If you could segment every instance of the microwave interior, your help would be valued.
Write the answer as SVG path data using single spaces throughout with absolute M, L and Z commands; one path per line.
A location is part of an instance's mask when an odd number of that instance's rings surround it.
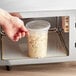
M 50 22 L 51 26 L 48 33 L 48 45 L 47 54 L 46 58 L 55 57 L 62 57 L 69 56 L 69 24 L 70 26 L 69 22 L 69 18 L 71 17 L 67 16 L 57 16 L 53 17 L 46 17 L 32 18 L 24 18 L 22 19 L 26 27 L 26 23 L 33 20 L 45 20 L 49 22 Z M 28 51 L 27 48 L 27 38 L 25 38 L 27 37 L 23 38 L 17 42 L 13 42 L 6 36 L 3 35 L 1 36 L 2 40 L 1 38 L 2 42 L 1 41 L 2 45 L 2 57 L 1 58 L 5 60 L 10 59 L 26 59 L 24 58 L 28 59 L 32 59 L 29 57 L 28 58 L 27 51 Z

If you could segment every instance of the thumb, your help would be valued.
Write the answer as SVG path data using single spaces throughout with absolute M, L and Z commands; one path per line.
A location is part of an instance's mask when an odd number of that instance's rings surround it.
M 23 25 L 21 28 L 22 31 L 27 32 L 28 32 L 27 28 Z

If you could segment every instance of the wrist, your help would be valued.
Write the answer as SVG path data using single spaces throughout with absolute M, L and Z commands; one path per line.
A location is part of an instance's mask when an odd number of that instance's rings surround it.
M 0 8 L 0 25 L 3 26 L 7 23 L 5 22 L 8 22 L 10 20 L 11 16 L 8 12 Z

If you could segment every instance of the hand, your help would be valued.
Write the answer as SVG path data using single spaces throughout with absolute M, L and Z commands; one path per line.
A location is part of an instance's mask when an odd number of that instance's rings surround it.
M 24 25 L 23 21 L 22 21 L 17 17 L 11 17 L 9 22 L 5 24 L 7 25 L 4 27 L 4 30 L 7 35 L 10 39 L 14 41 L 18 41 L 18 40 L 26 35 L 28 31 L 27 30 Z
M 28 31 L 25 27 L 23 21 L 22 21 L 17 17 L 12 16 L 7 12 L 1 9 L 0 10 L 0 24 L 1 24 L 4 31 L 7 35 L 12 41 L 17 41 L 23 37 L 28 34 Z
M 13 12 L 11 13 L 10 14 L 10 15 L 20 18 L 22 18 L 21 14 L 18 12 Z

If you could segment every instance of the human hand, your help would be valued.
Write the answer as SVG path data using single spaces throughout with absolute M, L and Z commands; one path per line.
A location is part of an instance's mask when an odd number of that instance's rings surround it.
M 25 27 L 23 21 L 22 21 L 17 17 L 12 16 L 7 12 L 1 9 L 0 10 L 0 24 L 1 24 L 3 29 L 5 33 L 5 35 L 6 33 L 8 37 L 13 41 L 17 41 L 23 37 L 28 34 L 28 31 Z
M 20 18 L 22 18 L 21 14 L 18 12 L 11 12 L 10 15 Z

